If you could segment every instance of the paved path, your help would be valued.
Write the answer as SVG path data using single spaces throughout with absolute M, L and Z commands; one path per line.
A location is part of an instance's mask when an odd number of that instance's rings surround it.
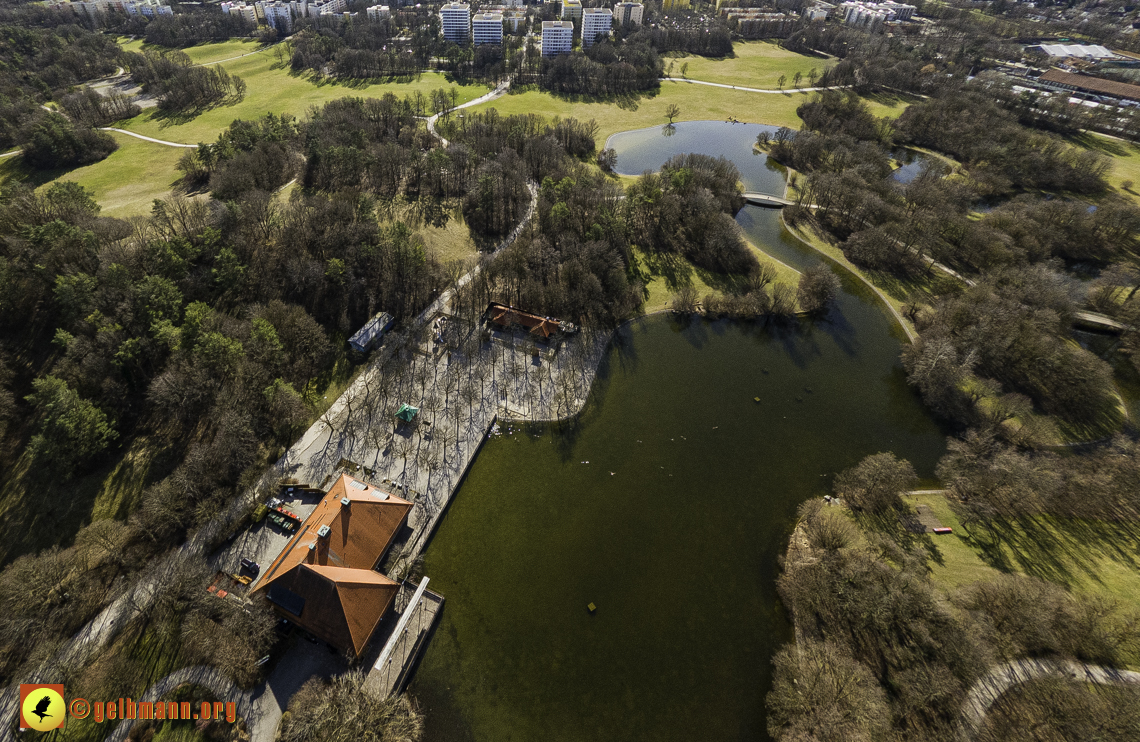
M 195 666 L 178 670 L 161 679 L 151 686 L 138 701 L 153 702 L 167 695 L 182 685 L 191 684 L 208 688 L 220 701 L 237 703 L 237 715 L 246 720 L 248 726 L 252 728 L 250 694 L 241 690 L 234 682 L 213 668 L 206 666 Z M 135 720 L 124 720 L 106 737 L 105 742 L 124 742 Z
M 1039 679 L 1054 677 L 1101 685 L 1140 685 L 1140 673 L 1088 664 L 1069 660 L 1024 659 L 1006 663 L 995 668 L 971 687 L 967 700 L 963 707 L 960 729 L 960 739 L 964 742 L 972 740 L 979 730 L 989 709 L 1007 690 L 1016 685 Z
M 828 90 L 843 89 L 850 86 L 817 87 L 776 89 L 760 89 L 684 78 L 669 78 L 659 78 L 659 82 L 672 82 L 693 84 L 764 94 L 785 94 L 814 92 Z
M 130 136 L 138 139 L 171 147 L 182 148 L 190 148 L 197 149 L 198 144 L 188 144 L 171 142 L 150 137 L 126 130 L 110 127 L 101 127 L 100 129 L 104 131 L 111 131 Z
M 501 83 L 492 91 L 484 95 L 450 109 L 448 109 L 448 113 L 458 110 L 478 105 L 495 100 L 506 94 L 510 86 L 510 81 L 508 80 Z M 435 129 L 435 124 L 441 114 L 437 113 L 427 118 L 427 127 L 430 133 L 438 138 L 445 148 L 449 145 L 449 141 L 442 137 Z

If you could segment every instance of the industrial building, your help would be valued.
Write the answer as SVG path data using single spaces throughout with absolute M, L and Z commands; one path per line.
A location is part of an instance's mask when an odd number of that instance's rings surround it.
M 1058 70 L 1049 70 L 1036 79 L 1037 84 L 1044 88 L 1061 92 L 1078 93 L 1101 98 L 1108 98 L 1136 103 L 1140 101 L 1140 86 L 1086 75 L 1074 74 Z

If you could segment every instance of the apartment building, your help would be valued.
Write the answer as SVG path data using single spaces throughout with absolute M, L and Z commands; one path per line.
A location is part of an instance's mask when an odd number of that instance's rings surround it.
M 574 26 L 572 21 L 544 21 L 542 25 L 541 38 L 541 53 L 543 57 L 550 57 L 571 52 L 573 47 L 573 38 Z
M 525 11 L 517 10 L 509 10 L 504 15 L 504 22 L 512 26 L 511 27 L 512 32 L 518 32 L 520 25 L 525 27 L 526 19 L 526 15 Z
M 662 11 L 668 12 L 666 11 L 677 9 L 690 9 L 690 0 L 662 0 Z
M 616 24 L 625 26 L 632 25 L 641 25 L 644 11 L 644 7 L 641 3 L 629 2 L 619 2 L 614 5 L 613 12 L 613 20 Z
M 562 0 L 561 11 L 561 20 L 581 20 L 583 13 L 583 8 L 581 0 Z
M 258 21 L 258 15 L 255 5 L 244 2 L 223 2 L 219 6 L 223 12 L 229 15 L 234 15 L 239 16 L 246 20 L 250 25 L 257 25 Z
M 318 0 L 315 2 L 307 4 L 307 15 L 312 18 L 318 18 L 324 15 L 338 15 L 346 13 L 348 10 L 347 0 Z
M 441 7 L 440 14 L 442 35 L 446 40 L 458 44 L 464 44 L 470 36 L 471 30 L 471 20 L 470 5 L 466 3 L 451 2 Z
M 280 0 L 275 0 L 271 2 L 259 2 L 257 5 L 266 24 L 281 33 L 291 34 L 294 28 L 293 21 L 293 10 L 291 4 Z
M 367 18 L 371 21 L 379 21 L 387 19 L 391 17 L 390 7 L 386 5 L 376 5 L 367 8 L 366 10 Z
M 491 13 L 476 13 L 472 19 L 472 41 L 475 46 L 488 44 L 501 45 L 503 34 L 503 14 L 498 12 Z
M 582 20 L 582 45 L 584 49 L 593 45 L 599 36 L 609 36 L 612 25 L 613 13 L 609 8 L 588 8 L 583 11 Z

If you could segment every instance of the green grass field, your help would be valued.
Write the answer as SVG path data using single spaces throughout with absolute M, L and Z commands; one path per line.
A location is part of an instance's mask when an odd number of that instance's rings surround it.
M 262 48 L 257 41 L 245 39 L 234 39 L 222 42 L 202 44 L 182 49 L 191 59 L 196 64 L 208 64 L 257 51 Z M 120 39 L 119 42 L 124 50 L 140 53 L 152 48 L 158 51 L 166 51 L 165 47 L 160 47 L 144 43 L 141 39 L 130 40 Z
M 719 294 L 732 289 L 734 283 L 739 277 L 721 275 L 699 268 L 680 256 L 662 256 L 649 254 L 636 248 L 633 253 L 633 262 L 630 269 L 631 276 L 644 284 L 644 301 L 642 311 L 648 314 L 668 309 L 680 288 L 687 285 L 693 286 L 701 299 L 709 293 Z M 799 275 L 798 271 L 774 259 L 749 242 L 749 247 L 759 260 L 771 263 L 777 270 L 775 283 L 788 285 L 794 289 L 798 285 Z
M 675 121 L 736 119 L 743 122 L 798 128 L 801 123 L 795 109 L 811 97 L 810 93 L 763 94 L 699 85 L 677 80 L 661 82 L 660 91 L 631 100 L 592 101 L 558 97 L 546 92 L 533 90 L 505 96 L 477 107 L 473 110 L 496 108 L 503 115 L 533 113 L 548 117 L 572 117 L 582 120 L 594 119 L 600 125 L 598 147 L 613 133 L 669 123 L 664 111 L 670 103 L 680 107 L 680 115 Z M 910 104 L 909 100 L 892 96 L 878 96 L 866 99 L 874 115 L 896 117 Z
M 119 144 L 119 149 L 104 160 L 87 166 L 66 170 L 44 171 L 32 171 L 24 167 L 22 159 L 16 156 L 0 160 L 0 180 L 20 179 L 41 187 L 47 183 L 64 180 L 74 181 L 93 191 L 95 200 L 102 206 L 102 215 L 122 218 L 148 214 L 154 199 L 166 197 L 179 176 L 175 165 L 185 150 L 146 142 L 123 134 L 111 133 Z
M 1043 516 L 997 521 L 991 532 L 981 526 L 963 526 L 944 496 L 939 494 L 906 495 L 906 502 L 913 506 L 928 504 L 943 524 L 953 529 L 953 534 L 932 537 L 940 558 L 932 567 L 932 579 L 950 589 L 994 577 L 1000 572 L 1014 572 L 1042 578 L 1079 592 L 1101 592 L 1140 608 L 1140 547 L 1135 524 L 1118 524 Z
M 269 48 L 258 53 L 220 63 L 227 71 L 242 78 L 248 87 L 244 100 L 234 104 L 216 107 L 191 118 L 167 115 L 152 107 L 133 119 L 118 123 L 119 127 L 152 137 L 182 143 L 212 142 L 235 119 L 255 119 L 269 113 L 288 113 L 301 118 L 312 108 L 342 97 L 378 97 L 388 92 L 403 96 L 419 91 L 425 94 L 435 89 L 457 87 L 460 103 L 484 95 L 490 88 L 479 84 L 456 86 L 440 73 L 424 73 L 417 78 L 404 82 L 346 84 L 313 80 L 310 76 L 293 75 L 279 63 L 274 48 Z M 201 58 L 234 56 L 243 52 L 230 41 L 190 48 Z M 212 46 L 223 46 L 224 50 L 214 51 Z
M 1122 196 L 1140 201 L 1140 146 L 1135 144 L 1097 134 L 1086 133 L 1069 140 L 1074 144 L 1085 149 L 1097 151 L 1109 157 L 1113 165 L 1107 179 L 1110 185 Z M 1123 184 L 1127 180 L 1135 184 L 1130 191 L 1123 188 Z
M 801 84 L 804 88 L 809 85 L 808 72 L 814 68 L 819 75 L 834 64 L 835 60 L 822 57 L 807 56 L 786 50 L 771 42 L 765 41 L 745 41 L 734 44 L 734 57 L 720 59 L 686 55 L 666 59 L 666 70 L 671 77 L 681 77 L 681 65 L 688 65 L 685 76 L 689 79 L 765 89 L 775 89 L 780 75 L 786 75 L 786 88 L 792 87 L 793 77 L 797 71 L 803 76 Z

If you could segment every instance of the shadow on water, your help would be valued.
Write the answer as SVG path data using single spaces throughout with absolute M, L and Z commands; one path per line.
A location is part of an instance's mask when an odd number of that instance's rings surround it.
M 845 279 L 841 299 L 824 318 L 780 323 L 716 321 L 659 315 L 632 321 L 616 333 L 582 416 L 569 423 L 521 430 L 487 441 L 425 555 L 424 571 L 447 600 L 447 611 L 410 688 L 426 712 L 429 740 L 766 740 L 764 697 L 770 685 L 770 657 L 792 634 L 776 591 L 777 568 L 799 502 L 827 491 L 833 474 L 869 454 L 890 450 L 913 462 L 920 475 L 929 477 L 945 447 L 945 435 L 904 381 L 897 333 L 881 306 L 858 285 Z M 777 212 L 746 209 L 743 226 L 754 243 L 798 268 L 818 262 L 783 233 Z M 766 176 L 764 162 L 749 155 L 754 133 L 738 125 L 719 149 L 742 156 Z M 688 124 L 679 124 L 673 137 L 662 139 L 650 170 L 685 146 Z

